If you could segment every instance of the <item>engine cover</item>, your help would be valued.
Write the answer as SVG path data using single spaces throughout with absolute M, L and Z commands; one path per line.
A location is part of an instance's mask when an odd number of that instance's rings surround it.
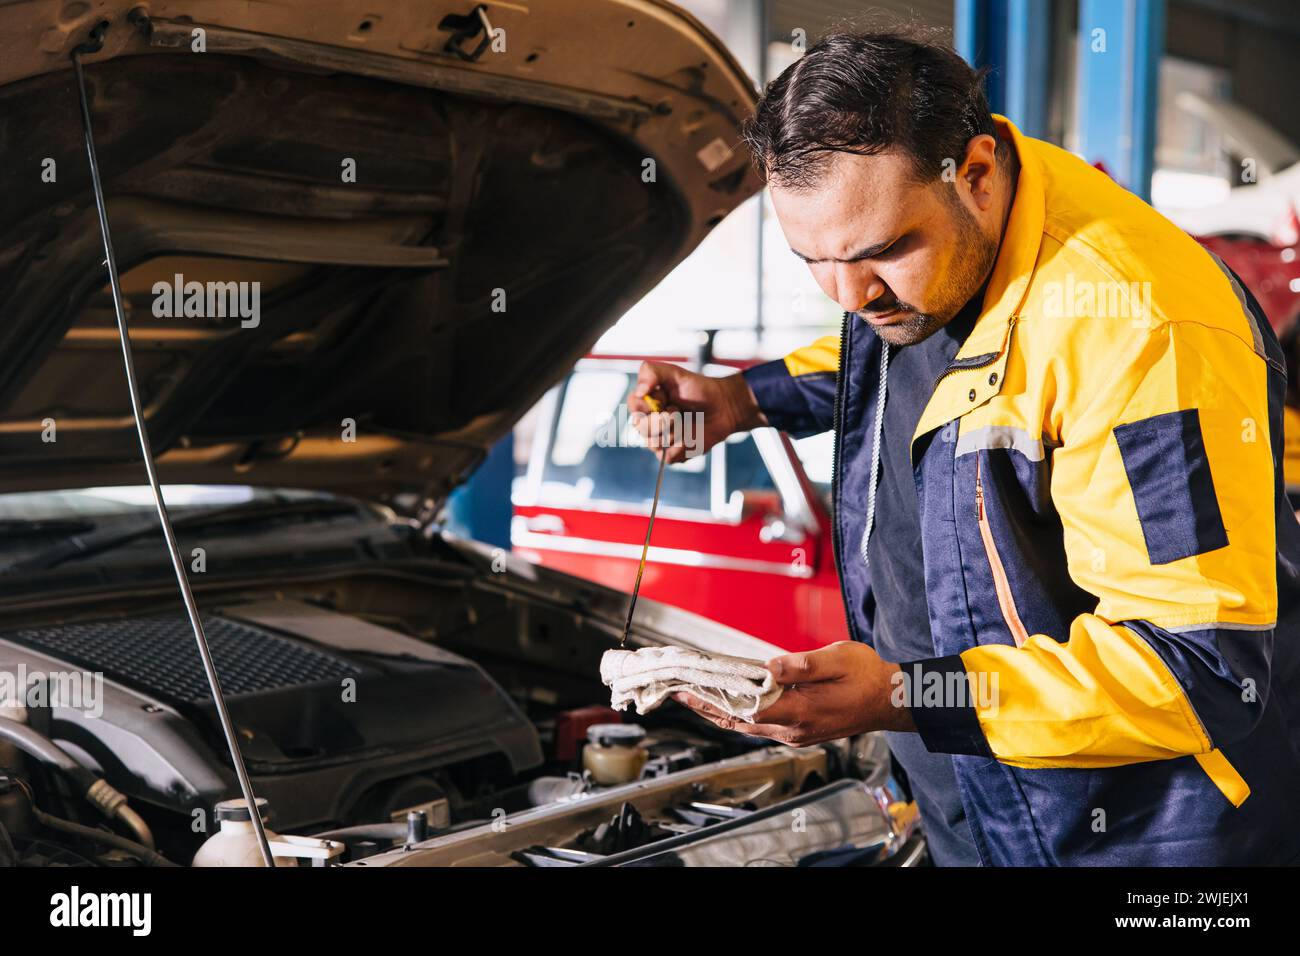
M 280 830 L 299 829 L 346 820 L 357 800 L 385 782 L 491 754 L 499 754 L 516 774 L 543 762 L 538 732 L 501 688 L 472 661 L 366 621 L 296 601 L 266 601 L 218 608 L 203 616 L 204 628 L 255 792 L 269 799 Z M 30 711 L 32 724 L 102 771 L 115 786 L 135 799 L 185 812 L 240 795 L 187 617 L 179 613 L 69 623 L 0 633 L 0 668 L 24 665 L 28 675 L 72 670 L 103 674 L 102 713 L 57 705 Z

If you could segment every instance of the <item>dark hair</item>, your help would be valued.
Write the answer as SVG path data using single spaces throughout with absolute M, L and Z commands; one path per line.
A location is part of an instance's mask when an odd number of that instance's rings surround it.
M 983 86 L 984 70 L 974 70 L 949 46 L 922 37 L 914 31 L 883 32 L 843 32 L 826 35 L 768 85 L 755 112 L 740 131 L 759 170 L 766 180 L 798 189 L 814 185 L 832 153 L 845 152 L 870 155 L 897 147 L 912 157 L 917 180 L 927 182 L 941 174 L 945 158 L 961 164 L 971 137 L 995 132 Z

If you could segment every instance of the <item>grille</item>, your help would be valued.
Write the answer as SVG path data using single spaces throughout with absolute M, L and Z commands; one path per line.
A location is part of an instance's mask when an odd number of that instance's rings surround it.
M 83 669 L 104 673 L 108 677 L 179 703 L 200 704 L 210 702 L 211 696 L 188 618 L 181 616 L 147 616 L 126 620 L 80 623 L 4 633 L 5 639 L 49 654 Z M 202 622 L 224 695 L 233 698 L 267 691 L 332 682 L 361 674 L 361 669 L 349 661 L 261 629 L 221 617 L 203 615 Z

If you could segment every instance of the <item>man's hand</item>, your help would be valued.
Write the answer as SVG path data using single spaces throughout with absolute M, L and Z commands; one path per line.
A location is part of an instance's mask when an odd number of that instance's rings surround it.
M 766 666 L 785 690 L 775 703 L 755 715 L 753 724 L 731 717 L 684 691 L 673 695 L 674 699 L 715 723 L 721 728 L 769 738 L 792 746 L 805 746 L 875 730 L 916 731 L 908 708 L 893 703 L 900 666 L 883 661 L 869 645 L 843 640 L 814 651 L 783 655 L 768 661 Z
M 652 449 L 667 446 L 667 463 L 673 464 L 702 453 L 732 433 L 766 425 L 766 421 L 747 382 L 740 373 L 724 377 L 707 376 L 667 363 L 643 362 L 639 369 L 637 385 L 627 400 L 628 411 L 642 415 L 633 421 Z M 649 392 L 679 415 L 699 414 L 701 429 L 692 430 L 689 450 L 683 443 L 683 436 L 675 433 L 672 416 L 648 414 L 653 410 L 643 399 Z

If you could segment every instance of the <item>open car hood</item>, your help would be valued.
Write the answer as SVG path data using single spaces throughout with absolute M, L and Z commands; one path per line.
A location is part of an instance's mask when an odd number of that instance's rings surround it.
M 83 58 L 114 243 L 122 277 L 143 403 L 162 481 L 317 488 L 372 498 L 405 492 L 440 500 L 608 327 L 759 186 L 735 130 L 754 103 L 754 87 L 720 43 L 687 14 L 659 0 L 551 0 L 484 4 L 500 42 L 474 55 L 486 32 L 455 42 L 455 17 L 474 23 L 469 0 L 374 0 L 362 6 L 313 0 L 66 3 L 36 0 L 0 6 L 0 491 L 143 482 L 93 202 L 69 55 L 101 18 L 111 21 L 102 51 Z

